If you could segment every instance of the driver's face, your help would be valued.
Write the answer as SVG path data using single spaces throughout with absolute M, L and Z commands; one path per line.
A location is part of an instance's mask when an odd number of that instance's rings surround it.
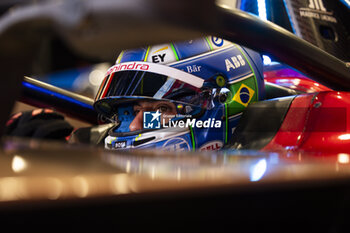
M 143 112 L 146 111 L 156 111 L 158 110 L 161 114 L 162 112 L 161 118 L 161 122 L 163 122 L 163 117 L 166 124 L 170 119 L 169 117 L 165 117 L 164 119 L 164 115 L 176 115 L 176 108 L 174 104 L 170 102 L 164 101 L 140 101 L 134 105 L 134 109 L 135 116 L 134 120 L 130 123 L 129 127 L 130 131 L 134 131 L 143 129 Z

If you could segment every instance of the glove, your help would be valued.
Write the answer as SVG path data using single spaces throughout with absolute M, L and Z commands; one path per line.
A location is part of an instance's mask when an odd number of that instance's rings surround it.
M 6 124 L 5 130 L 5 134 L 9 136 L 27 137 L 45 139 L 50 139 L 65 140 L 66 137 L 70 135 L 73 130 L 73 128 L 68 122 L 64 120 L 64 116 L 50 109 L 37 109 L 30 111 L 20 112 L 13 115 L 11 117 Z

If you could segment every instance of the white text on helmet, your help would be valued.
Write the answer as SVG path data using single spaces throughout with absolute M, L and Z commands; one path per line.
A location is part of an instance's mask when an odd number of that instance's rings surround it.
M 236 55 L 238 56 L 234 56 L 229 59 L 225 59 L 225 60 L 226 69 L 229 73 L 230 69 L 235 69 L 241 66 L 245 66 L 246 63 L 245 62 L 241 55 Z M 231 62 L 230 60 L 231 58 Z

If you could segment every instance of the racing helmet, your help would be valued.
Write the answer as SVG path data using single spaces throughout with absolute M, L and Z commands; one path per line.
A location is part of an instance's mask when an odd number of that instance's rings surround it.
M 260 54 L 246 48 L 214 36 L 210 36 L 187 41 L 150 46 L 143 48 L 122 51 L 116 60 L 116 64 L 109 68 L 96 95 L 94 107 L 101 116 L 111 122 L 115 122 L 115 126 L 110 129 L 105 140 L 105 148 L 116 149 L 143 148 L 148 149 L 155 148 L 170 151 L 217 150 L 224 146 L 232 136 L 244 109 L 251 103 L 264 98 L 264 84 L 262 70 L 262 59 Z

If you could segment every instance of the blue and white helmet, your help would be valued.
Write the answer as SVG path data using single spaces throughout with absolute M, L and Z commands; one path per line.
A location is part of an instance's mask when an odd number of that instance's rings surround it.
M 262 60 L 260 55 L 254 51 L 213 36 L 207 37 L 188 41 L 171 43 L 124 51 L 119 56 L 115 65 L 109 69 L 101 85 L 96 97 L 94 106 L 97 111 L 107 119 L 116 123 L 105 140 L 105 147 L 111 149 L 144 148 L 159 148 L 170 151 L 213 150 L 219 149 L 227 143 L 232 135 L 243 111 L 249 103 L 264 99 L 264 84 L 262 70 Z

